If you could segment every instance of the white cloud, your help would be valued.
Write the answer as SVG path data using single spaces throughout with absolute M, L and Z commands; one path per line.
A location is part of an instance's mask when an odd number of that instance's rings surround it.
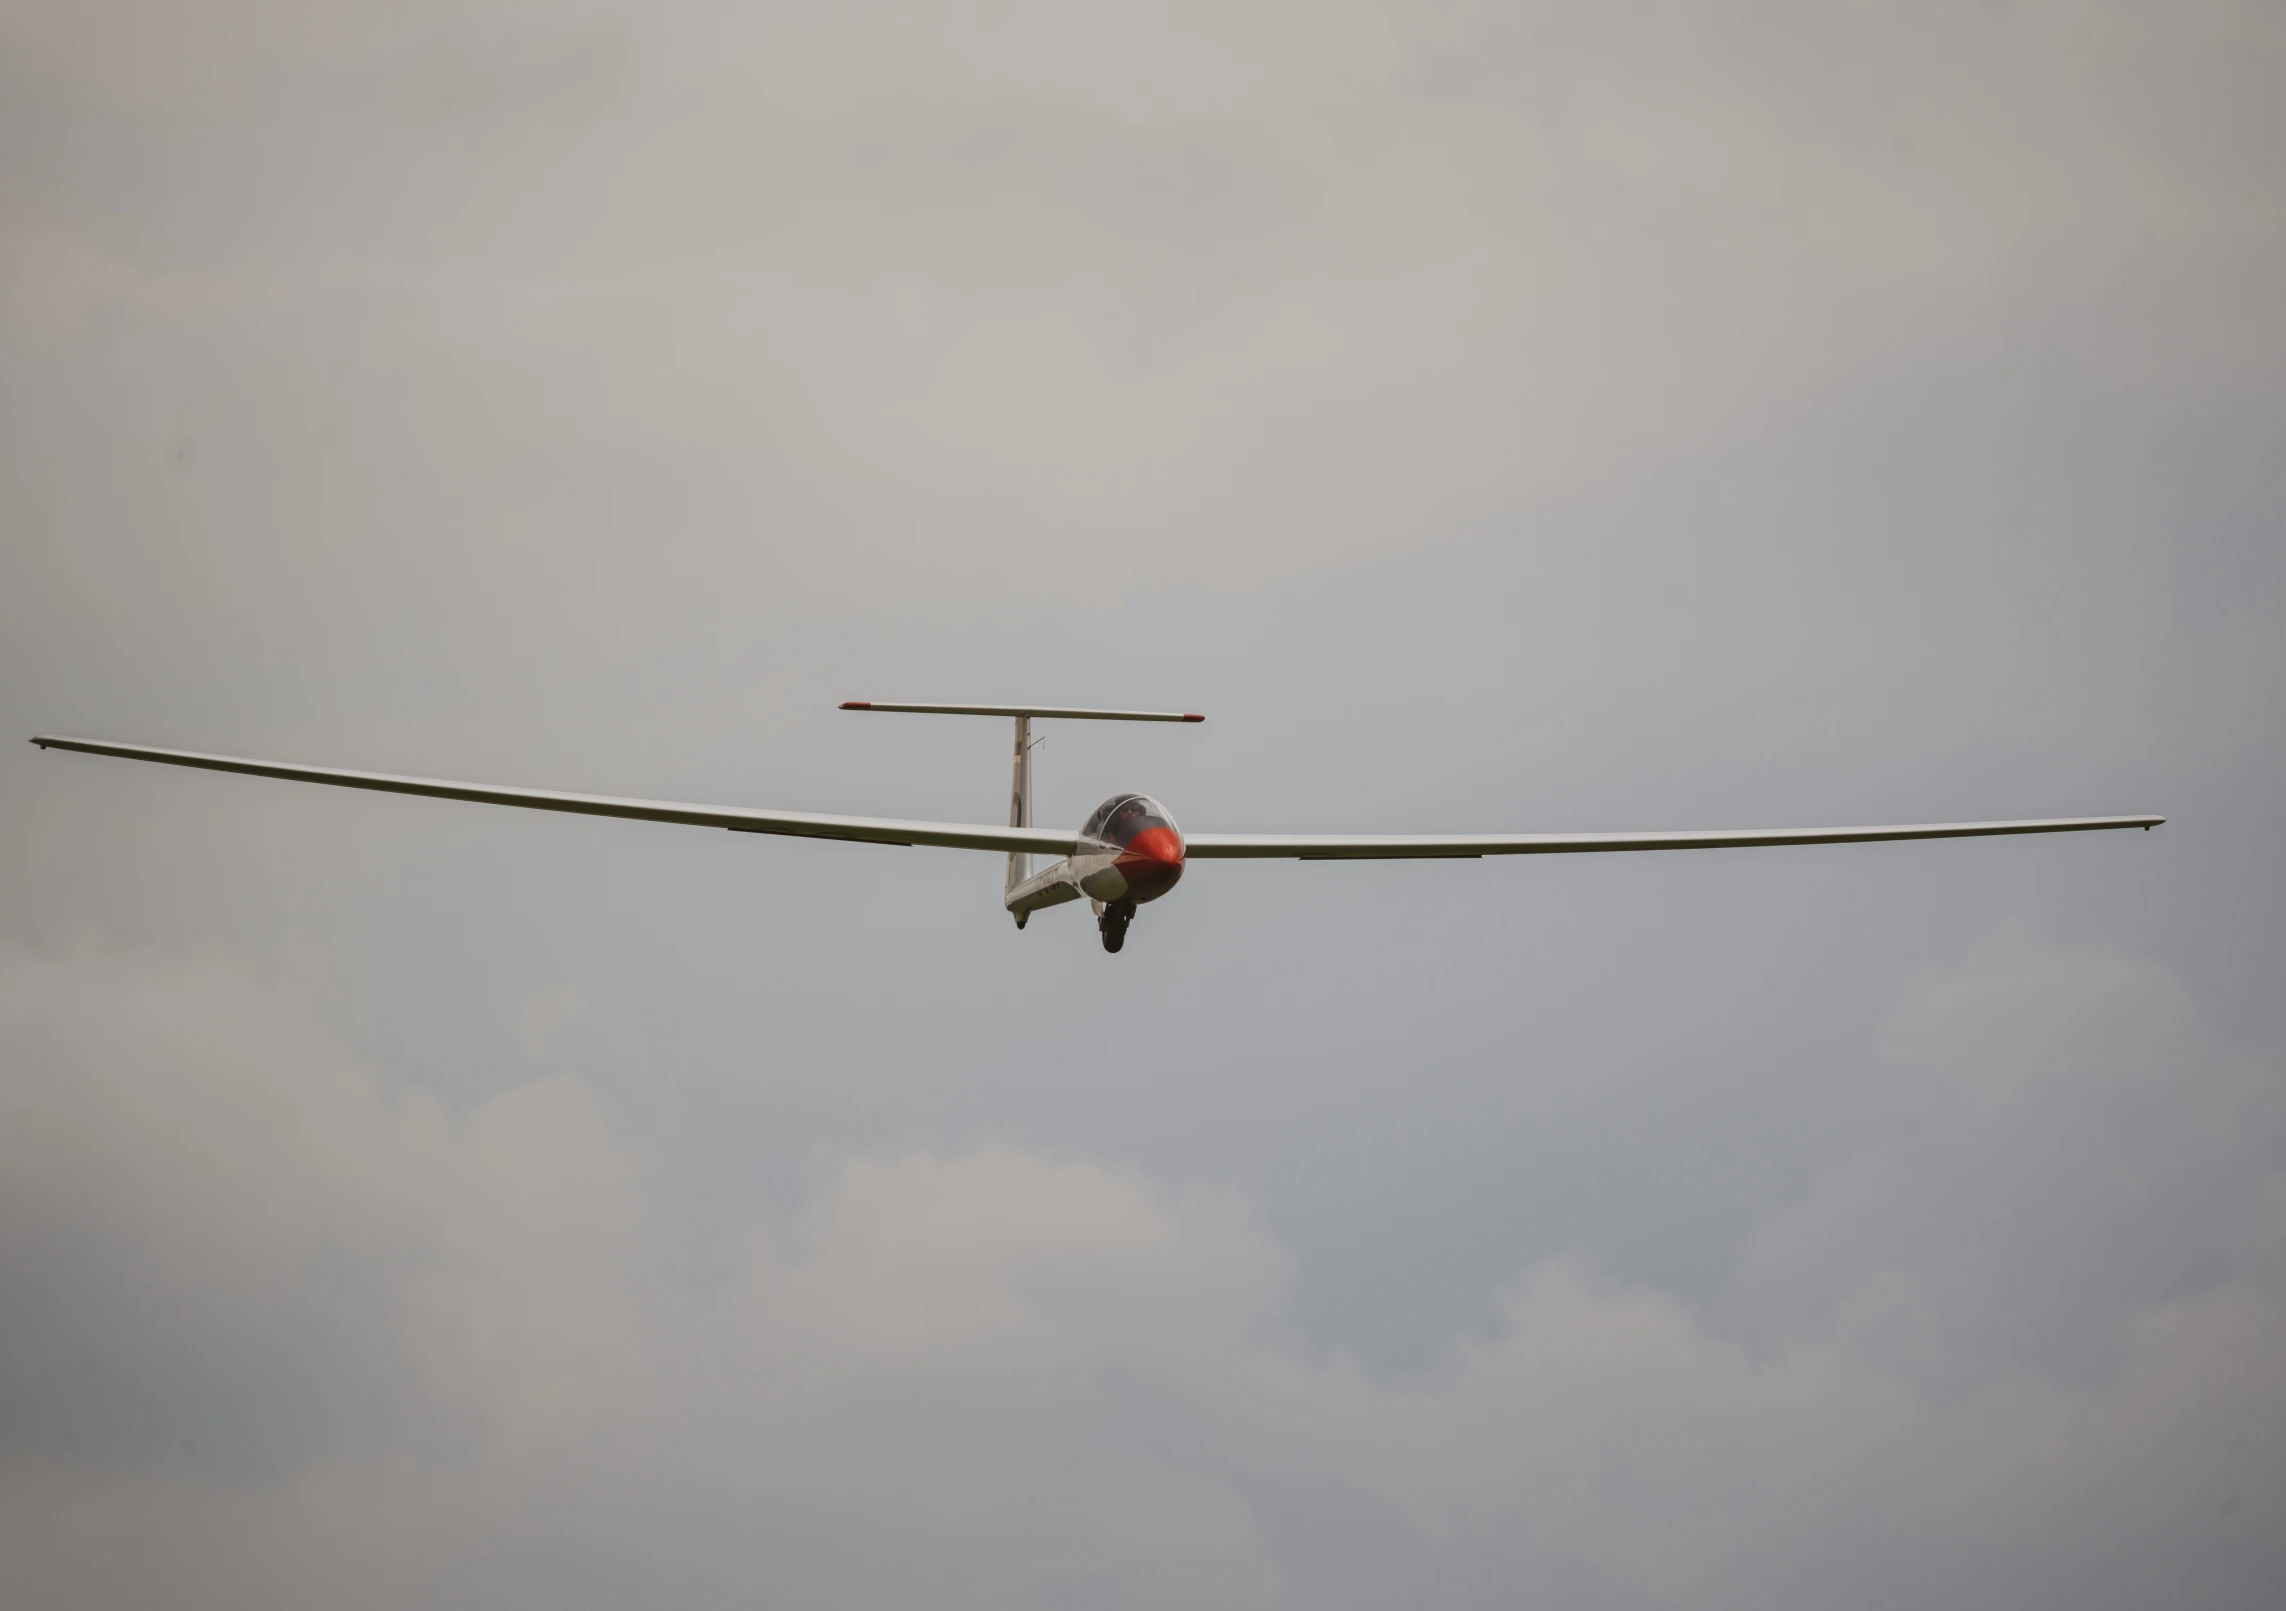
M 241 280 L 173 272 L 150 265 L 52 208 L 40 207 L 0 186 L 0 339 L 36 351 L 63 347 L 84 334 L 113 309 L 144 319 L 177 320 L 213 310 L 245 295 L 248 286 Z
M 114 105 L 145 111 L 213 111 L 250 93 L 265 72 L 289 69 L 405 34 L 449 11 L 478 9 L 462 0 L 329 0 L 323 5 L 290 0 L 28 0 L 0 11 L 0 72 L 43 88 L 93 92 Z
M 975 9 L 885 4 L 421 15 L 418 40 L 350 50 L 412 28 L 390 8 L 225 7 L 179 52 L 147 43 L 144 14 L 41 26 L 37 59 L 75 83 L 278 69 L 251 139 L 216 134 L 158 170 L 191 175 L 207 204 L 170 217 L 176 233 L 225 236 L 292 293 L 326 343 L 362 329 L 407 396 L 342 427 L 392 460 L 402 527 L 461 531 L 480 508 L 544 522 L 643 523 L 640 565 L 601 555 L 607 597 L 638 597 L 681 568 L 731 578 L 733 594 L 835 586 L 1089 599 L 1134 583 L 1247 586 L 1597 500 L 1676 466 L 1772 439 L 1901 377 L 2062 362 L 2123 390 L 2202 400 L 2276 395 L 2286 372 L 2286 227 L 2274 193 L 2286 25 L 2257 0 L 2180 7 L 1384 5 L 1120 8 L 1005 2 Z M 532 511 L 547 486 L 565 487 L 570 511 Z M 58 268 L 34 284 L 102 283 Z
M 229 965 L 95 951 L 10 955 L 0 973 L 0 1178 L 3 1182 L 0 1543 L 37 1605 L 462 1604 L 494 1595 L 565 1603 L 714 1603 L 724 1596 L 838 1604 L 1305 1603 L 1780 1605 L 1971 1603 L 2253 1605 L 2278 1566 L 2276 1507 L 2286 1499 L 2286 1294 L 2234 1225 L 2192 1215 L 2204 1278 L 2174 1290 L 2109 1288 L 2082 1314 L 2118 1343 L 2100 1370 L 2056 1369 L 1970 1336 L 1986 1369 L 1933 1385 L 1839 1309 L 1795 1310 L 1781 1336 L 1740 1341 L 1675 1299 L 1553 1266 L 1525 1276 L 1493 1327 L 1415 1377 L 1382 1381 L 1300 1339 L 1285 1317 L 1286 1259 L 1235 1200 L 1008 1148 L 828 1160 L 795 1220 L 757 1227 L 723 1281 L 687 1274 L 688 1205 L 574 1080 L 523 1085 L 454 1118 L 417 1093 L 384 1094 L 262 985 Z M 2061 1023 L 2123 995 L 2122 1028 L 2172 986 L 2140 964 L 2043 952 L 2011 937 L 1915 990 L 1896 1033 L 1940 1037 L 1938 1146 L 1907 1138 L 1875 1170 L 1936 1169 L 1874 1212 L 1821 1190 L 1800 1211 L 1840 1228 L 1803 1258 L 1777 1226 L 1749 1263 L 1841 1271 L 1848 1292 L 1901 1268 L 1940 1309 L 1968 1302 L 1947 1271 L 2042 1289 L 2052 1245 L 1960 1243 L 1962 1204 L 2016 1179 L 2090 1080 L 2063 1078 L 2038 1119 L 1964 1161 L 1942 1147 L 1960 1125 L 1984 1132 L 1969 1018 Z M 2231 1181 L 2236 1214 L 2280 1202 L 2276 1114 L 2212 1063 L 2158 1068 L 2130 1056 L 2102 1079 L 2159 1081 L 2259 1137 Z M 2084 1204 L 2122 1162 L 2100 1131 L 2048 1172 Z M 2143 1133 L 2142 1168 L 2181 1163 L 2183 1137 Z M 2031 972 L 2063 992 L 2043 1016 L 2037 991 L 1992 987 Z
M 518 1004 L 516 1018 L 517 1038 L 527 1056 L 537 1058 L 545 1055 L 561 1033 L 586 1015 L 590 1005 L 585 992 L 576 982 L 564 981 L 528 992 Z
M 972 14 L 840 7 L 693 30 L 705 53 L 663 28 L 648 82 L 679 109 L 671 128 L 640 94 L 597 128 L 596 157 L 643 188 L 606 203 L 621 227 L 599 237 L 585 188 L 575 230 L 521 185 L 455 243 L 524 312 L 535 275 L 571 290 L 543 319 L 655 356 L 607 366 L 718 399 L 822 523 L 956 577 L 973 564 L 1111 583 L 1147 548 L 1160 574 L 1247 582 L 1579 503 L 1673 465 L 1769 438 L 1896 377 L 1996 361 L 2073 363 L 2121 387 L 2171 394 L 2274 393 L 2286 366 L 2286 326 L 2268 289 L 2286 270 L 2286 238 L 2262 153 L 2284 133 L 2270 87 L 2286 47 L 2274 10 L 2218 4 L 2166 25 L 2129 9 L 1664 7 L 1256 8 L 1181 16 L 1014 5 Z

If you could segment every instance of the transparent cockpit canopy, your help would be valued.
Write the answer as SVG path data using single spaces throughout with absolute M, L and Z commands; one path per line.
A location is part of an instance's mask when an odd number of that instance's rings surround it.
M 1117 849 L 1125 849 L 1137 834 L 1148 828 L 1163 827 L 1180 832 L 1171 815 L 1160 803 L 1148 796 L 1139 794 L 1121 794 L 1105 801 L 1089 816 L 1081 831 L 1081 840 L 1100 846 Z

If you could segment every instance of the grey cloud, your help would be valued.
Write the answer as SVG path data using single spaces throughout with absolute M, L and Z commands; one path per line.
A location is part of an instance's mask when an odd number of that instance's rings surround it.
M 1756 1235 L 1730 1297 L 1751 1329 L 1780 1335 L 1841 1329 L 1884 1366 L 1943 1384 L 2026 1369 L 2080 1380 L 2112 1370 L 2149 1312 L 2234 1283 L 2276 1295 L 2286 1222 L 2277 1219 L 2278 1165 L 2286 1144 L 2278 1051 L 2219 1045 L 2175 979 L 2135 959 L 2037 947 L 2013 929 L 1914 984 L 1886 1032 L 1889 1053 L 1927 1090 L 1901 1107 L 1881 1147 L 1836 1165 L 1806 1198 Z
M 678 1188 L 573 1080 L 522 1085 L 453 1120 L 417 1096 L 388 1097 L 240 968 L 101 951 L 10 957 L 0 999 L 11 1085 L 4 1412 L 11 1558 L 49 1604 L 281 1604 L 316 1588 L 343 1605 L 708 1598 L 719 1589 L 851 1604 L 1189 1600 L 1206 1604 L 1559 1602 L 1625 1606 L 1963 1603 L 2001 1589 L 2033 1605 L 2253 1605 L 2279 1565 L 2273 1522 L 2286 1495 L 2278 1150 L 2232 1173 L 2226 1195 L 2260 1227 L 2162 1200 L 2182 1256 L 2163 1289 L 2109 1283 L 2062 1314 L 2117 1344 L 2102 1370 L 2013 1374 L 2005 1337 L 1975 1347 L 2002 1379 L 1927 1387 L 1853 1296 L 1748 1352 L 1676 1300 L 1552 1266 L 1521 1273 L 1493 1328 L 1411 1375 L 1380 1379 L 1304 1343 L 1288 1316 L 1287 1257 L 1236 1201 L 1007 1147 L 824 1160 L 795 1217 L 759 1225 L 720 1276 L 694 1278 L 675 1255 Z M 1933 1234 L 1900 1262 L 1895 1223 L 1816 1190 L 1760 1239 L 1735 1297 L 1754 1320 L 1770 1286 L 1832 1267 L 1958 1283 L 2038 1289 L 2058 1275 L 2057 1248 L 1975 1223 L 1980 1198 L 2036 1219 L 2052 1206 L 2100 1238 L 2103 1218 L 2023 1188 L 2105 1189 L 2118 1160 L 2100 1145 L 2060 1181 L 2045 1123 L 2024 1123 L 1937 1167 L 1909 1135 L 1858 1167 L 1917 1174 Z M 2030 971 L 2163 1044 L 2123 1052 L 2116 1078 L 2165 1084 L 2190 1111 L 2275 1141 L 2275 1087 L 2169 1054 L 2187 1025 L 2155 969 L 2001 939 L 1909 994 L 1898 1034 L 1936 1027 L 1934 1131 L 1984 1130 L 1991 1096 L 1958 1010 L 2021 1012 L 2010 980 Z M 148 1412 L 123 1444 L 67 1424 L 151 1400 L 276 1409 L 297 1377 L 334 1415 L 271 1462 L 194 1457 Z M 311 1325 L 332 1283 L 366 1294 L 354 1328 Z M 220 1358 L 244 1369 L 280 1348 L 260 1382 L 180 1381 Z M 341 1552 L 233 1548 L 241 1539 L 315 1533 Z M 101 1544 L 73 1542 L 80 1508 L 102 1508 Z M 178 1437 L 247 1437 L 232 1417 Z M 41 1349 L 77 1345 L 77 1375 Z
M 1212 7 L 89 8 L 0 22 L 10 312 L 0 394 L 0 1548 L 35 1605 L 866 1602 L 1119 1603 L 2267 1604 L 2278 1539 L 2286 673 L 2277 8 L 2272 6 Z M 987 860 L 494 814 L 31 752 L 41 729 L 612 792 L 972 819 L 1003 798 L 1004 734 L 837 713 L 840 698 L 916 695 L 1190 706 L 1213 720 L 1174 732 L 1055 731 L 1041 761 L 1044 816 L 1144 786 L 1199 830 L 1703 826 L 2158 809 L 2154 835 L 1535 864 L 1195 869 L 1113 960 L 1064 912 L 1013 932 Z

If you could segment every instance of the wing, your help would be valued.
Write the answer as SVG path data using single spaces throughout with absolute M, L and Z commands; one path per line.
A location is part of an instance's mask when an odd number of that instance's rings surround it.
M 402 794 L 760 833 L 890 844 L 1070 854 L 1077 832 L 775 811 L 578 794 L 288 764 L 56 736 L 33 738 L 37 746 L 204 769 Z
M 2158 816 L 2118 816 L 1896 826 L 1728 831 L 1565 834 L 1423 835 L 1185 835 L 1187 859 L 1232 858 L 1361 859 L 1420 858 L 1657 850 L 1873 842 L 2152 827 L 2166 820 Z

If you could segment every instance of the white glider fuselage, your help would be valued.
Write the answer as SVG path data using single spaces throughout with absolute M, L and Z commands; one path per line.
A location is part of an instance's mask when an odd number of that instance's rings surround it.
M 1081 831 L 1073 853 L 1009 888 L 1004 904 L 1020 918 L 1033 910 L 1086 896 L 1100 903 L 1127 901 L 1140 904 L 1154 900 L 1172 889 L 1184 870 L 1186 847 L 1179 829 L 1166 809 L 1148 796 L 1124 793 L 1101 804 Z
M 1186 847 L 1180 831 L 1167 809 L 1148 796 L 1132 793 L 1113 796 L 1098 806 L 1079 830 L 1070 853 L 1036 873 L 1031 870 L 1029 852 L 1010 853 L 1004 903 L 1021 929 L 1033 911 L 1086 897 L 1092 900 L 1108 947 L 1117 951 L 1136 907 L 1169 892 L 1182 875 Z M 1018 830 L 1032 828 L 1030 713 L 1015 715 L 1010 827 Z

